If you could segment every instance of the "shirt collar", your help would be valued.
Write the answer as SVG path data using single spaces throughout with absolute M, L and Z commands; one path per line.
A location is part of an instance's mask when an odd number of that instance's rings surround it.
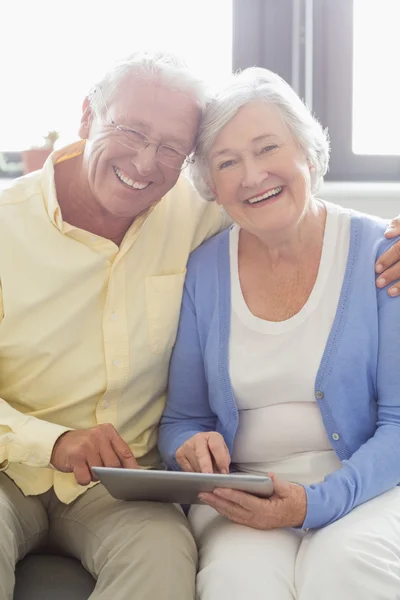
M 55 185 L 55 179 L 54 166 L 59 163 L 73 158 L 82 154 L 85 146 L 85 140 L 80 140 L 59 150 L 52 152 L 44 164 L 41 174 L 41 184 L 43 196 L 46 208 L 51 221 L 59 230 L 63 231 L 63 221 L 60 207 L 57 199 L 57 195 Z
M 65 233 L 76 228 L 63 221 L 61 210 L 57 198 L 57 194 L 55 184 L 55 176 L 54 169 L 55 165 L 78 156 L 83 153 L 85 146 L 85 140 L 80 140 L 53 152 L 46 161 L 42 169 L 41 176 L 41 185 L 43 197 L 47 212 L 51 221 L 61 232 Z M 125 236 L 123 244 L 130 246 L 133 241 L 148 218 L 160 202 L 158 201 L 135 219 Z

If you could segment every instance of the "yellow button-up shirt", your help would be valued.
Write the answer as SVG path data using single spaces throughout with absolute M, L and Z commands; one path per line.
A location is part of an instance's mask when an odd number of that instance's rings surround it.
M 52 154 L 42 170 L 16 180 L 11 187 L 0 194 L 0 465 L 27 496 L 43 493 L 53 486 L 60 500 L 68 504 L 86 490 L 75 482 L 74 475 L 57 472 L 49 464 L 54 443 L 61 434 L 69 429 L 89 428 L 102 423 L 112 423 L 143 465 L 157 464 L 157 426 L 164 407 L 170 353 L 175 340 L 187 259 L 190 252 L 204 240 L 227 225 L 223 215 L 215 203 L 208 203 L 199 198 L 184 177 L 155 207 L 136 219 L 126 234 L 120 248 L 111 241 L 64 223 L 57 199 L 54 178 L 54 164 L 82 151 L 82 142 Z

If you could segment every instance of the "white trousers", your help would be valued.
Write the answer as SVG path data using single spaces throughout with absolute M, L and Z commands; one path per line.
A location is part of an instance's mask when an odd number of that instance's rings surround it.
M 197 578 L 197 600 L 219 600 L 224 597 L 233 600 L 400 600 L 400 491 L 398 487 L 356 508 L 342 519 L 324 528 L 305 532 L 292 529 L 261 531 L 232 523 L 207 506 L 195 505 L 190 510 L 189 519 L 199 550 L 199 570 Z

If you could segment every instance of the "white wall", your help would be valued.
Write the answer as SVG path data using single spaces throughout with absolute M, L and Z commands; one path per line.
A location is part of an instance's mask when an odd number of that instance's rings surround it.
M 362 212 L 390 219 L 400 214 L 400 183 L 378 182 L 380 183 L 327 182 L 323 186 L 318 195 L 323 199 Z
M 329 182 L 324 184 L 318 195 L 324 199 L 352 209 L 389 219 L 400 214 L 400 183 L 375 183 Z M 10 184 L 10 180 L 0 180 L 0 190 Z

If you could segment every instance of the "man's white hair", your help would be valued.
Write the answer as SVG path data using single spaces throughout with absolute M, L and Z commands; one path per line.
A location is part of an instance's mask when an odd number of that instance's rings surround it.
M 228 122 L 235 116 L 239 109 L 250 102 L 260 100 L 277 107 L 295 139 L 303 150 L 309 163 L 313 168 L 311 175 L 311 189 L 313 194 L 317 191 L 328 169 L 329 159 L 329 139 L 327 133 L 294 91 L 280 76 L 266 69 L 252 67 L 233 75 L 229 83 L 212 98 L 204 112 L 200 127 L 194 156 L 195 162 L 189 168 L 188 175 L 198 192 L 207 200 L 215 200 L 215 194 L 211 188 L 212 184 L 209 166 L 209 156 L 217 136 Z
M 164 52 L 147 52 L 136 52 L 115 64 L 93 87 L 89 95 L 90 104 L 96 115 L 100 116 L 105 113 L 104 100 L 108 105 L 118 92 L 121 83 L 131 76 L 139 81 L 144 80 L 153 81 L 172 90 L 184 92 L 193 97 L 202 112 L 210 98 L 210 94 L 205 82 L 193 75 L 183 60 L 175 54 Z M 97 92 L 101 87 L 101 95 Z

